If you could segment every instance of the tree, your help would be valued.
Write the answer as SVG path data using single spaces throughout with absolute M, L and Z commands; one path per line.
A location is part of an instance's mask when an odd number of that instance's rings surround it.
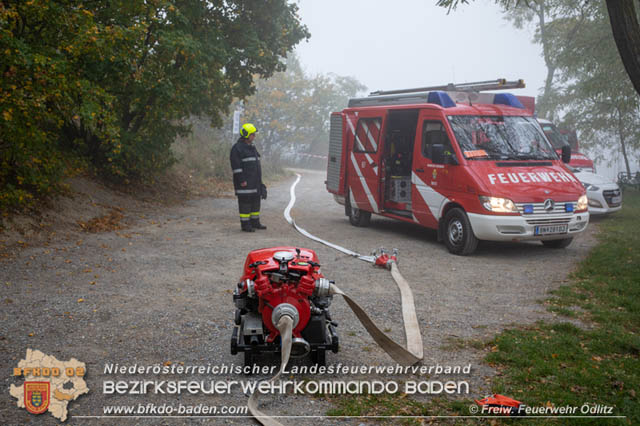
M 342 110 L 346 105 L 349 98 L 366 89 L 362 84 L 352 77 L 343 77 L 332 74 L 310 77 L 305 74 L 296 55 L 289 55 L 287 62 L 287 69 L 266 80 L 260 78 L 256 83 L 256 94 L 245 100 L 243 121 L 254 123 L 259 130 L 259 142 L 265 155 L 278 158 L 280 154 L 286 151 L 317 153 L 326 153 L 329 129 L 330 112 Z
M 627 172 L 631 171 L 629 158 L 640 148 L 640 100 L 623 65 L 611 32 L 611 24 L 605 4 L 601 2 L 575 2 L 567 0 L 530 0 L 526 2 L 514 2 L 500 0 L 510 20 L 520 28 L 524 22 L 538 19 L 538 28 L 535 40 L 543 45 L 545 61 L 553 69 L 551 92 L 544 91 L 544 110 L 556 113 L 556 120 L 561 119 L 570 127 L 575 127 L 579 130 L 583 146 L 591 149 L 599 158 L 611 160 L 611 150 L 619 151 L 625 162 Z M 544 7 L 545 17 L 536 16 Z M 454 7 L 459 1 L 448 2 Z
M 514 5 L 503 4 L 503 11 L 507 19 L 511 21 L 516 28 L 521 28 L 530 23 L 535 22 L 535 32 L 534 41 L 542 46 L 543 57 L 547 71 L 544 88 L 536 103 L 536 109 L 539 116 L 554 120 L 558 111 L 558 91 L 554 86 L 557 68 L 552 50 L 551 41 L 552 33 L 562 32 L 568 43 L 574 37 L 586 15 L 585 8 L 588 4 L 582 3 L 576 6 L 575 1 L 568 0 L 564 1 L 560 0 L 553 1 L 541 0 L 531 0 L 524 2 L 518 2 Z M 559 16 L 566 16 L 570 14 L 579 18 L 572 22 L 571 27 L 558 29 L 555 19 Z
M 95 5 L 93 11 L 102 31 L 124 33 L 112 45 L 115 51 L 110 57 L 90 64 L 87 68 L 89 78 L 118 100 L 110 107 L 119 125 L 119 139 L 111 145 L 82 123 L 67 128 L 69 135 L 84 139 L 95 162 L 110 162 L 112 176 L 140 178 L 162 169 L 172 162 L 170 146 L 176 136 L 188 134 L 189 128 L 183 121 L 193 115 L 210 117 L 213 125 L 219 125 L 234 97 L 244 98 L 254 92 L 253 80 L 254 74 L 265 78 L 285 68 L 284 57 L 301 40 L 309 36 L 305 27 L 300 24 L 296 5 L 288 4 L 286 0 L 209 2 L 205 0 L 118 0 L 95 2 L 86 2 Z
M 92 86 L 79 71 L 86 57 L 98 55 L 98 46 L 93 38 L 95 25 L 92 14 L 80 6 L 76 6 L 70 1 L 35 0 L 28 2 L 14 2 L 4 1 L 0 3 L 0 50 L 2 54 L 0 88 L 0 207 L 29 204 L 35 196 L 41 196 L 56 188 L 70 158 L 62 154 L 58 141 L 62 127 L 68 122 L 74 120 L 78 111 L 91 111 L 90 105 L 110 102 L 103 91 Z
M 610 159 L 610 153 L 612 149 L 620 152 L 624 160 L 627 172 L 631 171 L 629 157 L 640 148 L 640 100 L 627 76 L 625 69 L 615 47 L 615 43 L 611 34 L 605 6 L 600 3 L 592 3 L 585 13 L 586 18 L 575 16 L 555 19 L 555 32 L 550 38 L 555 62 L 560 70 L 558 82 L 562 90 L 560 101 L 565 113 L 564 120 L 578 128 L 584 145 L 591 148 L 599 157 Z M 573 27 L 579 23 L 580 28 L 570 40 L 566 38 L 564 29 Z
M 638 23 L 638 12 L 640 12 L 636 7 L 636 0 L 606 0 L 609 17 L 610 28 L 615 38 L 617 49 L 625 67 L 627 73 L 634 86 L 635 91 L 640 95 L 640 27 Z M 450 10 L 454 9 L 460 4 L 468 4 L 470 0 L 438 0 L 436 4 L 439 6 L 448 8 Z M 523 4 L 529 4 L 530 0 L 494 0 L 498 3 L 507 8 Z M 580 4 L 584 6 L 590 2 L 583 0 Z
M 209 116 L 213 125 L 219 125 L 233 99 L 250 96 L 254 91 L 254 76 L 265 78 L 285 69 L 285 56 L 301 40 L 310 36 L 297 14 L 297 6 L 285 0 L 230 0 L 223 2 L 202 0 L 1 0 L 0 5 L 0 49 L 2 53 L 0 91 L 0 206 L 15 205 L 30 197 L 47 193 L 64 174 L 66 158 L 77 157 L 92 164 L 97 173 L 126 182 L 132 179 L 145 179 L 162 170 L 174 161 L 169 147 L 177 135 L 186 135 L 190 129 L 185 119 L 192 116 Z

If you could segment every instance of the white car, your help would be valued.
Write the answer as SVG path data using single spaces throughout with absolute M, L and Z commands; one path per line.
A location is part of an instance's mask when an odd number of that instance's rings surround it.
M 578 178 L 585 188 L 587 193 L 589 213 L 593 215 L 612 213 L 621 209 L 622 205 L 622 192 L 617 184 L 602 176 L 586 171 L 577 171 L 575 168 L 573 174 Z

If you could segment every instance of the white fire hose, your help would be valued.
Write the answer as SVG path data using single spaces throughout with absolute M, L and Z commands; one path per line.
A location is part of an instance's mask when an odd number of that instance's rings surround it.
M 396 262 L 392 260 L 388 262 L 392 275 L 401 293 L 402 312 L 407 344 L 407 349 L 395 342 L 380 330 L 361 307 L 354 300 L 332 283 L 330 287 L 330 293 L 341 295 L 376 343 L 398 363 L 404 365 L 411 365 L 415 364 L 423 359 L 423 345 L 417 318 L 413 296 L 410 286 L 400 273 Z M 298 232 L 311 239 L 354 257 L 375 264 L 376 257 L 372 256 L 365 256 L 345 248 L 316 237 L 297 225 L 289 214 L 296 200 L 295 189 L 302 176 L 296 173 L 297 178 L 290 188 L 291 199 L 284 212 L 284 217 Z M 292 344 L 293 319 L 287 315 L 283 315 L 276 325 L 281 337 L 281 365 L 279 371 L 269 382 L 276 382 L 289 361 Z M 254 392 L 250 397 L 248 404 L 249 412 L 261 423 L 266 426 L 283 426 L 272 417 L 261 412 L 258 408 L 258 393 Z

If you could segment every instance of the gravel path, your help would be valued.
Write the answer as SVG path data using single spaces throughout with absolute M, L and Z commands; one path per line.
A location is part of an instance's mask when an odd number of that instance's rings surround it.
M 96 234 L 67 234 L 44 246 L 24 248 L 13 259 L 0 261 L 1 309 L 0 318 L 0 362 L 3 367 L 0 424 L 53 424 L 51 415 L 33 416 L 17 408 L 8 393 L 9 385 L 22 383 L 8 374 L 30 347 L 64 360 L 74 357 L 87 364 L 90 393 L 70 403 L 71 424 L 113 424 L 113 419 L 78 419 L 73 416 L 101 415 L 103 406 L 114 404 L 168 404 L 245 405 L 246 397 L 239 391 L 222 395 L 103 395 L 103 381 L 132 379 L 247 380 L 240 375 L 200 376 L 110 376 L 103 373 L 105 363 L 151 365 L 159 363 L 194 365 L 242 364 L 242 356 L 228 353 L 234 308 L 230 292 L 240 275 L 245 256 L 251 249 L 290 244 L 317 250 L 324 274 L 363 305 L 379 325 L 395 339 L 404 342 L 399 294 L 389 273 L 306 239 L 286 223 L 281 214 L 289 199 L 291 179 L 269 190 L 270 197 L 263 205 L 262 220 L 269 230 L 252 234 L 240 233 L 235 199 L 202 199 L 168 208 L 137 211 L 134 224 L 125 230 Z M 425 365 L 472 365 L 471 375 L 453 377 L 457 380 L 469 380 L 471 397 L 486 393 L 486 380 L 495 373 L 480 361 L 484 354 L 469 348 L 451 349 L 451 339 L 486 339 L 511 324 L 525 324 L 552 317 L 537 301 L 559 285 L 595 243 L 595 225 L 565 250 L 550 250 L 537 243 L 506 244 L 482 243 L 471 257 L 452 256 L 436 239 L 436 232 L 374 215 L 370 228 L 354 228 L 324 188 L 324 172 L 305 171 L 297 190 L 298 201 L 291 213 L 298 224 L 317 236 L 367 255 L 380 246 L 400 248 L 400 270 L 413 289 L 424 342 Z M 340 323 L 341 352 L 327 355 L 327 364 L 360 365 L 394 365 L 393 361 L 379 349 L 342 300 L 336 297 L 332 306 L 333 318 Z M 292 395 L 266 398 L 262 408 L 269 413 L 284 415 L 322 415 L 331 405 L 323 399 Z M 154 419 L 129 419 L 127 424 L 249 423 L 249 419 Z M 317 423 L 317 419 L 284 419 L 285 424 Z M 331 420 L 336 424 L 360 424 L 359 420 Z M 390 378 L 402 380 L 429 380 L 405 375 Z M 277 365 L 276 358 L 264 359 L 263 365 Z M 322 376 L 348 380 L 357 376 Z

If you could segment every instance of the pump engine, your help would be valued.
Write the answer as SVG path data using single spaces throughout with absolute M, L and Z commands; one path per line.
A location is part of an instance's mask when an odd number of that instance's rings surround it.
M 244 365 L 252 365 L 256 355 L 265 352 L 280 352 L 281 344 L 281 337 L 275 325 L 285 315 L 290 316 L 293 322 L 291 357 L 303 357 L 310 354 L 313 362 L 321 365 L 325 365 L 325 353 L 327 349 L 337 354 L 339 347 L 339 340 L 336 331 L 337 324 L 332 320 L 328 309 L 332 300 L 330 289 L 331 282 L 320 273 L 320 265 L 316 254 L 313 250 L 290 247 L 277 247 L 255 250 L 249 253 L 245 262 L 243 274 L 233 294 L 235 309 L 235 324 L 231 339 L 231 355 L 244 351 Z

